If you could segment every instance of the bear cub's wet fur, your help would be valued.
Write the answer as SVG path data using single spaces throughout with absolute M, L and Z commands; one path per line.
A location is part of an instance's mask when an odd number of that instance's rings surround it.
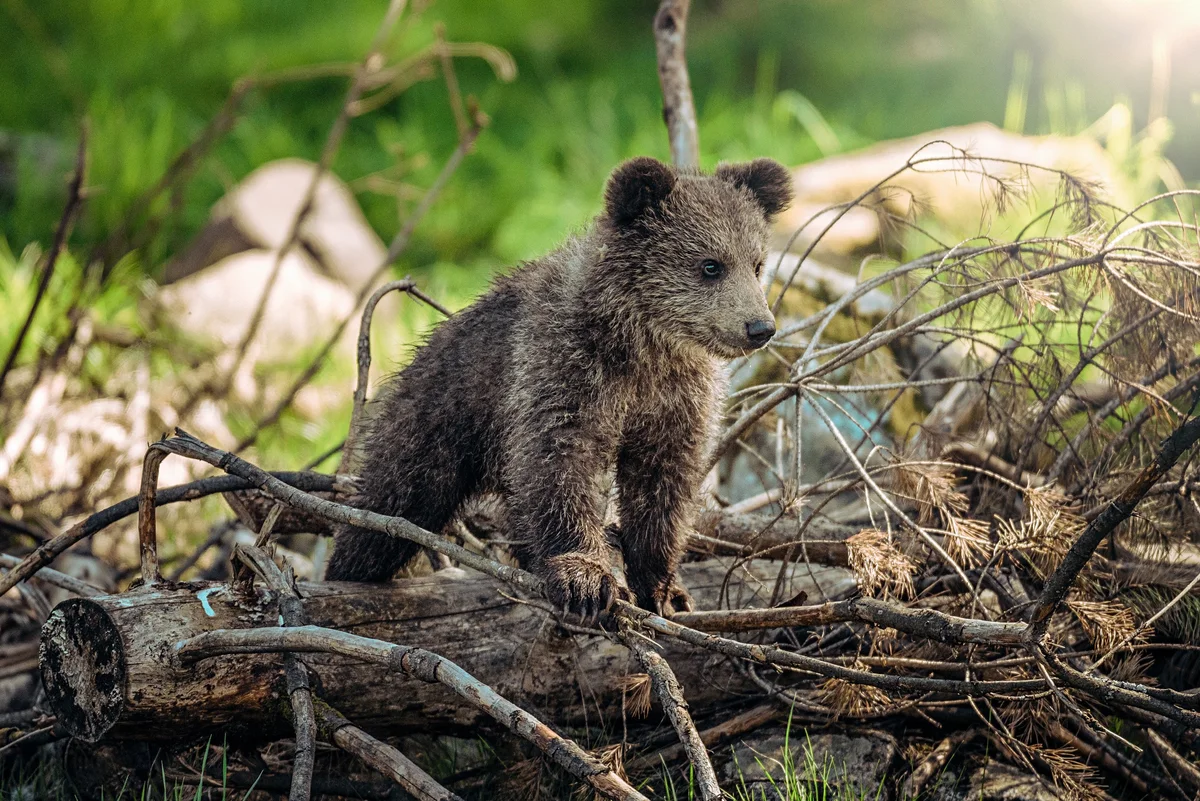
M 770 220 L 791 201 L 791 177 L 781 165 L 769 159 L 719 166 L 712 176 L 675 169 L 645 156 L 619 165 L 606 184 L 604 211 L 587 230 L 551 253 L 497 280 L 489 292 L 437 328 L 403 371 L 382 390 L 358 456 L 361 487 L 355 506 L 402 517 L 435 533 L 451 521 L 465 499 L 479 492 L 498 491 L 506 499 L 509 529 L 524 565 L 545 578 L 550 601 L 585 616 L 596 615 L 621 597 L 660 613 L 691 604 L 673 578 L 689 531 L 724 393 L 723 362 L 764 345 L 776 331 L 759 279 L 766 254 Z M 413 543 L 348 525 L 338 532 L 326 577 L 331 580 L 386 581 L 419 550 Z M 606 479 L 614 470 L 627 589 L 609 570 L 605 527 Z

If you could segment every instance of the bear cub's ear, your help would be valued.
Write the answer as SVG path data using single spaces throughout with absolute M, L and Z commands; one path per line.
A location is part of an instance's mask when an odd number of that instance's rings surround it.
M 792 181 L 790 173 L 783 165 L 769 158 L 759 158 L 747 163 L 733 164 L 725 164 L 718 166 L 715 173 L 716 177 L 749 190 L 768 218 L 772 217 L 788 206 L 792 198 Z
M 611 220 L 618 225 L 626 225 L 635 221 L 661 204 L 674 188 L 677 178 L 671 167 L 650 157 L 638 157 L 625 162 L 615 169 L 608 181 L 605 192 L 605 203 L 606 211 Z

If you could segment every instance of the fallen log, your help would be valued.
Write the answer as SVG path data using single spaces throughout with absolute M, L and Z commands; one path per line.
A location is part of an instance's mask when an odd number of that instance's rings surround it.
M 72 735 L 92 743 L 102 738 L 176 740 L 221 729 L 258 740 L 287 734 L 290 728 L 282 659 L 278 654 L 224 656 L 185 666 L 175 653 L 176 643 L 206 631 L 279 626 L 278 598 L 262 588 L 238 591 L 224 584 L 194 582 L 63 602 L 43 628 L 40 662 L 48 700 L 59 721 Z M 505 697 L 538 716 L 564 726 L 620 716 L 627 675 L 642 672 L 628 650 L 599 636 L 575 637 L 562 631 L 544 610 L 510 597 L 505 584 L 458 568 L 381 585 L 327 582 L 299 584 L 305 617 L 312 624 L 433 651 L 457 663 Z M 317 694 L 361 727 L 374 733 L 436 732 L 461 733 L 484 725 L 488 718 L 438 686 L 399 676 L 344 656 L 305 654 Z M 761 560 L 745 563 L 730 575 L 731 560 L 716 559 L 684 565 L 681 576 L 702 608 L 763 606 L 773 593 L 780 563 Z M 663 653 L 677 673 L 689 703 L 699 708 L 749 688 L 725 660 L 676 642 L 663 642 Z M 837 597 L 854 588 L 853 576 L 846 570 L 796 564 L 786 567 L 784 596 Z

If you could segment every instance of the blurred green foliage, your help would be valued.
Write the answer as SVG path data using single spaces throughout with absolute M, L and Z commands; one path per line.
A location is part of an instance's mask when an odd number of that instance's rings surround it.
M 105 286 L 80 268 L 93 248 L 127 221 L 133 204 L 219 111 L 236 79 L 317 64 L 351 64 L 362 57 L 383 15 L 387 0 L 55 0 L 0 0 L 0 231 L 0 352 L 12 340 L 32 300 L 36 264 L 59 219 L 82 120 L 88 119 L 90 161 L 87 202 L 19 363 L 54 350 L 69 325 L 64 313 L 77 299 L 100 324 L 110 323 L 167 348 L 151 365 L 155 380 L 181 378 L 207 350 L 195 342 L 168 356 L 171 335 L 139 313 L 146 281 L 201 228 L 213 203 L 254 168 L 281 157 L 317 158 L 346 92 L 346 77 L 325 77 L 254 91 L 241 106 L 236 125 L 205 157 L 191 180 L 152 210 L 166 220 L 145 248 L 124 257 Z M 689 63 L 698 110 L 703 164 L 768 155 L 794 165 L 880 140 L 983 119 L 1027 133 L 1077 133 L 1103 122 L 1105 147 L 1137 198 L 1158 192 L 1163 151 L 1189 180 L 1200 176 L 1200 152 L 1187 146 L 1200 134 L 1200 12 L 1182 0 L 694 0 L 688 35 Z M 650 26 L 653 0 L 485 3 L 478 0 L 414 0 L 386 50 L 393 63 L 432 43 L 439 22 L 452 42 L 484 41 L 510 51 L 519 69 L 515 82 L 501 83 L 485 61 L 463 57 L 456 64 L 463 91 L 477 98 L 492 121 L 415 236 L 396 271 L 416 274 L 426 290 L 452 308 L 464 306 L 498 269 L 544 253 L 598 211 L 604 177 L 620 159 L 638 154 L 668 157 Z M 385 240 L 394 234 L 455 146 L 457 134 L 445 87 L 437 75 L 369 114 L 353 119 L 332 170 L 351 185 L 371 224 Z M 339 440 L 348 413 L 317 423 L 293 409 L 258 441 L 276 464 L 299 465 Z M 376 334 L 379 363 L 388 371 L 400 365 L 436 316 L 408 303 L 400 319 Z M 351 365 L 334 360 L 323 367 L 316 384 L 345 388 Z M 258 366 L 286 385 L 312 354 L 298 353 L 292 363 Z M 234 406 L 226 420 L 237 436 L 253 430 L 256 413 Z M 112 356 L 88 364 L 97 386 L 120 367 Z
M 1173 69 L 1164 102 L 1186 143 L 1200 126 L 1195 101 L 1196 21 L 1185 0 L 1134 3 L 1127 0 L 804 0 L 696 0 L 688 37 L 704 163 L 766 154 L 794 164 L 878 139 L 979 120 L 1006 121 L 1031 132 L 1078 132 L 1122 97 L 1128 97 L 1142 127 L 1150 105 L 1153 44 L 1167 36 Z M 79 121 L 86 116 L 92 127 L 91 195 L 74 243 L 96 243 L 122 222 L 132 202 L 218 110 L 235 78 L 288 67 L 355 60 L 363 53 L 383 14 L 385 0 L 204 0 L 62 0 L 52 3 L 0 0 L 0 85 L 8 87 L 0 107 L 0 232 L 14 248 L 48 239 L 59 210 Z M 494 122 L 420 231 L 401 268 L 421 271 L 451 263 L 485 275 L 496 267 L 543 252 L 598 209 L 601 182 L 617 160 L 638 153 L 667 156 L 649 25 L 655 4 L 646 0 L 484 3 L 477 0 L 436 0 L 388 46 L 393 56 L 411 53 L 431 40 L 434 21 L 443 21 L 451 41 L 488 41 L 512 52 L 521 71 L 515 83 L 501 85 L 484 62 L 463 59 L 458 66 L 464 90 L 477 96 Z M 345 91 L 345 78 L 325 78 L 254 93 L 232 133 L 224 138 L 180 196 L 171 199 L 173 214 L 141 259 L 151 274 L 199 228 L 222 191 L 259 165 L 282 156 L 316 157 Z M 386 239 L 414 201 L 371 192 L 362 178 L 385 171 L 416 187 L 427 185 L 455 143 L 453 119 L 440 81 L 428 81 L 353 124 L 333 169 L 354 185 L 371 222 Z M 1181 145 L 1167 152 L 1189 176 L 1200 172 L 1200 155 Z

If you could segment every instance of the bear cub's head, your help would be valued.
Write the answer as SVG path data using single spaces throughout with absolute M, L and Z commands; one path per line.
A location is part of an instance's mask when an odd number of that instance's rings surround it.
M 775 324 L 759 279 L 766 259 L 771 219 L 788 205 L 792 196 L 791 176 L 782 165 L 766 157 L 745 163 L 720 165 L 712 175 L 675 169 L 652 158 L 638 157 L 617 167 L 606 186 L 604 219 L 611 234 L 607 261 L 623 273 L 620 283 L 657 336 L 696 345 L 717 357 L 732 358 L 765 345 L 775 333 Z

